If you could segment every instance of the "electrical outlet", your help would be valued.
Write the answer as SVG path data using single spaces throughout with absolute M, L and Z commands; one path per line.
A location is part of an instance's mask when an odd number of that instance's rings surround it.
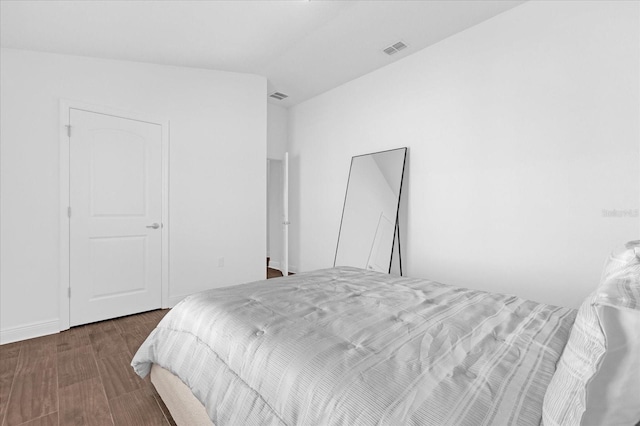
M 218 260 L 218 267 L 224 267 L 225 260 L 224 257 L 220 257 Z

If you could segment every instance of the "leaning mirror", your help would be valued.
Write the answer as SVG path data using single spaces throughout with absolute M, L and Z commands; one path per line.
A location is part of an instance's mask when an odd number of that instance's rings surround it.
M 407 148 L 401 148 L 392 150 L 356 156 L 352 158 L 334 262 L 334 266 L 352 266 L 382 272 L 390 273 L 395 242 L 398 235 L 398 214 Z

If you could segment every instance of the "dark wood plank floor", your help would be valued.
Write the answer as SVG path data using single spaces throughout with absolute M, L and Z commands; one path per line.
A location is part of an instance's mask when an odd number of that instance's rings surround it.
M 76 425 L 81 426 L 104 425 L 118 426 L 122 425 L 149 426 L 176 425 L 148 378 L 142 380 L 133 371 L 130 364 L 133 355 L 147 336 L 169 310 L 158 310 L 149 312 L 77 327 L 61 333 L 0 346 L 0 426 L 57 426 Z
M 273 268 L 267 267 L 267 279 L 282 277 L 283 275 L 282 271 Z M 295 275 L 294 273 L 290 272 L 289 271 L 288 275 Z
M 279 270 L 273 268 L 267 267 L 267 279 L 275 278 L 284 276 L 283 275 L 283 273 Z

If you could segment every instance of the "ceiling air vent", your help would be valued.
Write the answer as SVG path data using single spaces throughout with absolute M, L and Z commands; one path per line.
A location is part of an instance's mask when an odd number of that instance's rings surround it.
M 386 54 L 391 55 L 392 55 L 408 47 L 404 42 L 400 41 L 399 41 L 384 49 L 383 50 Z
M 279 100 L 282 100 L 288 97 L 289 96 L 285 94 L 280 92 L 274 92 L 269 95 L 269 97 Z

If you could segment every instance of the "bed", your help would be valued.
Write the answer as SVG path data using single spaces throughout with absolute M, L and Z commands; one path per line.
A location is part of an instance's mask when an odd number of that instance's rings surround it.
M 213 290 L 186 297 L 167 314 L 138 350 L 131 364 L 141 377 L 148 375 L 179 424 L 249 425 L 358 425 L 362 424 L 481 425 L 540 425 L 546 397 L 579 311 L 525 300 L 519 297 L 461 288 L 415 278 L 399 277 L 345 266 Z M 559 405 L 555 399 L 544 424 L 572 424 L 577 414 L 571 412 L 572 400 Z M 567 380 L 555 384 L 556 392 L 564 393 Z

